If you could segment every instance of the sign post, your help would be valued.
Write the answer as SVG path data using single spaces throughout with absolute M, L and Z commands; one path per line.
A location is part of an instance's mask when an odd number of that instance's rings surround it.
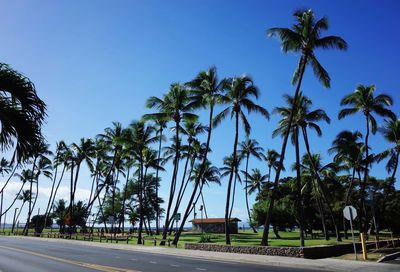
M 355 258 L 357 261 L 357 252 L 355 242 L 353 227 L 353 218 L 354 220 L 357 216 L 357 210 L 352 206 L 346 206 L 343 210 L 343 214 L 346 219 L 350 221 L 351 230 L 352 236 L 353 246 L 354 248 Z

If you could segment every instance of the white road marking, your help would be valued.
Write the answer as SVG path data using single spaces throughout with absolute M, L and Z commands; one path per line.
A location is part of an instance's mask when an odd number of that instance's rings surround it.
M 180 265 L 172 264 L 170 264 L 170 266 L 175 267 L 180 267 Z M 1 271 L 0 270 L 0 272 L 1 272 Z
M 196 268 L 196 270 L 202 271 L 206 271 L 208 269 L 200 268 Z
M 135 261 L 138 259 L 133 258 L 130 260 Z
M 150 261 L 150 263 L 155 264 L 156 264 L 158 263 L 154 261 Z
M 115 258 L 120 259 L 122 257 L 118 256 L 115 256 Z

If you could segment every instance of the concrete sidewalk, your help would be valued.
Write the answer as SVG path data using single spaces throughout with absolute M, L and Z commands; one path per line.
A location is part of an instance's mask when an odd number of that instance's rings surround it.
M 25 239 L 45 241 L 53 243 L 61 243 L 95 247 L 107 248 L 119 250 L 157 254 L 161 254 L 177 256 L 184 258 L 190 258 L 223 262 L 236 263 L 245 263 L 276 266 L 294 268 L 303 268 L 321 271 L 369 271 L 373 272 L 378 271 L 400 271 L 400 266 L 393 264 L 343 260 L 333 259 L 321 259 L 315 260 L 295 258 L 275 256 L 257 255 L 231 253 L 215 252 L 179 249 L 166 247 L 142 246 L 137 245 L 115 244 L 71 240 L 48 238 L 42 238 L 18 236 L 9 236 L 18 239 Z

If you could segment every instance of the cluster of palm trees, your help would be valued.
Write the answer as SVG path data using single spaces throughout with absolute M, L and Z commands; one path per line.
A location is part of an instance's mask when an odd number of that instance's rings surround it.
M 325 218 L 325 212 L 333 225 L 337 240 L 341 240 L 337 209 L 328 192 L 329 182 L 334 182 L 342 171 L 348 171 L 350 175 L 343 204 L 354 204 L 361 208 L 360 230 L 366 232 L 372 215 L 368 210 L 366 202 L 372 164 L 389 157 L 387 168 L 390 176 L 384 186 L 383 205 L 379 207 L 381 218 L 394 187 L 400 149 L 400 122 L 390 108 L 393 102 L 389 96 L 383 94 L 375 95 L 375 86 L 358 85 L 354 92 L 343 98 L 339 119 L 361 112 L 365 118 L 365 137 L 359 132 L 344 131 L 338 134 L 329 152 L 335 156 L 333 162 L 323 165 L 319 154 L 312 153 L 309 132 L 323 135 L 318 122 L 332 122 L 323 109 L 312 109 L 312 100 L 301 91 L 305 71 L 310 65 L 317 79 L 327 88 L 331 87 L 329 74 L 319 62 L 315 53 L 316 49 L 347 49 L 346 41 L 337 36 L 321 36 L 321 32 L 328 29 L 328 21 L 326 17 L 317 20 L 311 10 L 299 10 L 294 13 L 295 23 L 292 28 L 272 28 L 267 31 L 268 36 L 280 38 L 283 52 L 293 52 L 301 55 L 292 79 L 295 90 L 293 95 L 284 95 L 285 105 L 273 109 L 272 113 L 281 117 L 278 126 L 272 133 L 273 137 L 280 136 L 283 140 L 280 152 L 270 149 L 264 150 L 255 139 L 250 138 L 251 130 L 248 114 L 256 113 L 268 121 L 270 113 L 256 101 L 261 93 L 249 75 L 218 79 L 216 67 L 201 72 L 192 80 L 184 84 L 173 83 L 163 97 L 150 97 L 145 104 L 152 112 L 143 116 L 126 127 L 116 121 L 93 139 L 83 138 L 77 143 L 67 144 L 60 140 L 53 155 L 41 134 L 40 128 L 45 116 L 45 104 L 37 97 L 32 83 L 5 65 L 0 66 L 0 86 L 4 91 L 0 97 L 15 120 L 12 125 L 2 113 L 0 139 L 3 148 L 14 148 L 11 162 L 1 160 L 0 173 L 9 177 L 0 192 L 1 196 L 11 177 L 18 176 L 21 181 L 20 189 L 10 206 L 0 213 L 5 214 L 19 198 L 22 202 L 19 212 L 28 202 L 27 223 L 24 230 L 26 235 L 39 192 L 39 176 L 51 179 L 52 185 L 44 216 L 46 223 L 48 217 L 56 217 L 60 226 L 67 226 L 70 233 L 75 232 L 77 226 L 85 228 L 96 223 L 104 224 L 104 229 L 115 234 L 120 230 L 124 233 L 126 220 L 138 228 L 138 244 L 143 243 L 143 231 L 152 236 L 152 223 L 157 235 L 162 231 L 162 245 L 172 232 L 177 212 L 184 211 L 172 243 L 177 244 L 189 216 L 200 201 L 205 208 L 203 192 L 204 186 L 213 183 L 221 185 L 221 179 L 226 178 L 225 229 L 227 245 L 231 243 L 229 227 L 238 183 L 242 181 L 250 225 L 255 233 L 260 223 L 251 211 L 248 196 L 257 192 L 257 201 L 266 201 L 261 245 L 268 245 L 268 235 L 283 182 L 281 178 L 289 137 L 294 148 L 295 161 L 290 169 L 295 173 L 293 194 L 296 210 L 295 214 L 300 233 L 300 243 L 304 247 L 304 234 L 306 229 L 305 202 L 309 202 L 306 191 L 311 192 L 312 198 L 322 219 L 322 228 L 327 238 L 328 234 Z M 224 158 L 222 167 L 218 168 L 209 160 L 213 131 L 223 120 L 229 118 L 234 122 L 235 128 L 232 152 Z M 369 133 L 375 134 L 379 129 L 393 146 L 387 150 L 370 154 Z M 169 192 L 164 211 L 160 195 L 161 173 L 169 165 L 170 181 L 162 181 L 163 186 L 169 186 Z M 69 204 L 64 200 L 56 201 L 59 186 L 66 177 L 70 182 Z M 90 183 L 90 194 L 86 202 L 76 201 L 78 183 Z M 252 158 L 265 161 L 267 171 L 249 167 Z M 91 175 L 91 181 L 83 180 L 80 174 L 85 164 Z M 199 123 L 199 112 L 208 112 L 207 124 Z M 378 128 L 376 116 L 385 117 L 385 127 Z M 361 192 L 358 200 L 351 199 L 356 187 Z M 171 139 L 166 139 L 168 127 L 172 132 Z M 303 142 L 306 153 L 299 154 Z M 242 127 L 245 135 L 244 140 L 240 142 Z M 201 141 L 201 135 L 205 135 L 205 140 Z M 165 222 L 161 227 L 162 216 Z

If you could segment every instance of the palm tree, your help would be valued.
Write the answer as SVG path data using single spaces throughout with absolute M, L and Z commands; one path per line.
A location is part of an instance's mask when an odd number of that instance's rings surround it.
M 267 164 L 268 170 L 268 183 L 272 184 L 271 183 L 271 171 L 273 168 L 275 172 L 277 170 L 279 166 L 279 162 L 280 156 L 278 152 L 277 152 L 273 149 L 267 149 L 266 153 L 263 156 L 263 157 Z
M 35 152 L 37 143 L 42 141 L 41 127 L 46 115 L 46 105 L 38 96 L 34 85 L 29 79 L 20 73 L 14 70 L 8 64 L 0 63 L 0 88 L 2 91 L 0 95 L 1 105 L 0 128 L 0 146 L 2 150 L 8 149 L 11 147 L 15 147 L 12 161 L 16 160 L 18 163 L 27 159 Z
M 293 100 L 297 100 L 303 78 L 307 65 L 311 65 L 314 73 L 321 83 L 328 88 L 330 87 L 330 78 L 328 73 L 319 62 L 315 55 L 315 50 L 320 48 L 325 49 L 331 49 L 331 48 L 343 50 L 347 50 L 347 43 L 341 38 L 337 36 L 329 36 L 321 37 L 321 30 L 328 30 L 328 20 L 325 16 L 317 21 L 312 10 L 298 10 L 293 14 L 296 19 L 296 23 L 292 29 L 286 28 L 272 28 L 267 31 L 268 37 L 278 36 L 281 41 L 281 45 L 283 53 L 293 52 L 302 54 L 301 56 L 292 79 L 292 83 L 297 84 Z M 270 202 L 268 208 L 261 245 L 267 246 L 269 230 L 274 203 L 279 184 L 280 174 L 283 166 L 288 138 L 293 119 L 293 114 L 291 114 L 288 121 L 288 129 L 285 134 L 280 154 L 281 156 L 275 177 L 272 197 Z M 294 108 L 292 112 L 296 110 Z
M 158 160 L 161 164 L 161 157 L 162 141 L 164 141 L 163 135 L 163 131 L 167 126 L 167 122 L 161 118 L 162 119 L 155 119 L 154 121 L 157 129 L 156 134 L 158 138 L 159 136 L 158 155 Z M 159 235 L 159 225 L 160 211 L 158 205 L 156 208 L 156 235 Z M 156 199 L 158 199 L 158 194 L 159 196 L 158 189 L 159 191 L 158 183 L 156 183 L 155 194 Z M 156 172 L 156 174 L 155 179 L 158 180 L 159 178 L 159 170 L 157 167 Z
M 179 167 L 180 155 L 180 138 L 179 136 L 181 120 L 190 120 L 195 121 L 199 117 L 191 112 L 194 107 L 194 103 L 190 101 L 189 92 L 185 87 L 177 83 L 171 85 L 169 92 L 161 99 L 153 96 L 148 99 L 146 105 L 149 108 L 156 108 L 160 112 L 144 115 L 143 119 L 151 119 L 160 118 L 166 121 L 172 120 L 175 124 L 174 131 L 175 129 L 175 142 L 176 148 L 175 157 L 173 162 L 174 168 L 171 183 L 165 222 L 163 232 L 163 238 L 165 241 L 170 224 L 170 214 L 175 192 Z M 161 243 L 165 245 L 165 242 Z
M 33 186 L 33 183 L 36 182 L 37 187 L 38 185 L 37 181 L 38 182 L 36 178 L 40 175 L 40 167 L 37 171 L 37 165 L 40 160 L 42 165 L 42 166 L 46 168 L 47 168 L 47 164 L 51 164 L 51 160 L 46 157 L 52 155 L 52 153 L 49 149 L 49 145 L 42 141 L 37 143 L 36 143 L 33 156 L 32 168 L 31 170 L 32 174 L 31 176 L 29 192 L 32 194 Z M 24 235 L 28 235 L 28 228 L 31 217 L 32 211 L 33 213 L 32 200 L 32 195 L 30 197 L 28 214 L 27 221 L 27 222 L 24 229 Z M 38 191 L 38 186 L 37 189 Z
M 390 157 L 386 165 L 386 169 L 389 174 L 391 173 L 391 175 L 386 186 L 383 199 L 381 206 L 380 213 L 380 218 L 382 218 L 385 211 L 388 197 L 396 181 L 396 175 L 399 161 L 400 149 L 400 119 L 395 118 L 386 120 L 384 126 L 380 130 L 384 137 L 392 146 L 388 149 L 382 152 L 380 160 L 386 157 Z
M 79 144 L 75 143 L 71 144 L 71 149 L 73 153 L 73 157 L 71 157 L 71 173 L 70 194 L 69 213 L 69 217 L 71 223 L 75 221 L 73 214 L 74 210 L 75 195 L 81 166 L 82 162 L 86 161 L 87 164 L 90 170 L 93 169 L 93 164 L 92 159 L 95 154 L 95 148 L 93 140 L 85 138 L 81 138 Z M 70 234 L 73 232 L 72 228 L 70 225 Z
M 348 116 L 359 112 L 363 113 L 366 122 L 365 147 L 365 164 L 363 181 L 361 185 L 361 202 L 364 215 L 364 219 L 367 220 L 366 207 L 365 204 L 365 192 L 368 181 L 368 174 L 370 161 L 369 150 L 369 133 L 375 134 L 377 130 L 377 122 L 373 114 L 377 114 L 378 116 L 396 118 L 393 112 L 386 107 L 393 105 L 392 97 L 384 94 L 377 95 L 375 98 L 374 93 L 376 89 L 375 85 L 365 86 L 360 84 L 356 88 L 354 92 L 344 97 L 341 102 L 341 106 L 349 106 L 340 111 L 338 117 L 342 119 Z M 365 221 L 365 226 L 361 222 L 362 230 L 364 233 L 366 230 L 367 221 Z
M 240 143 L 240 148 L 239 152 L 240 156 L 245 158 L 246 160 L 244 175 L 245 175 L 245 181 L 244 185 L 246 205 L 248 214 L 249 222 L 249 223 L 252 228 L 254 233 L 258 233 L 256 229 L 253 225 L 251 221 L 250 208 L 249 209 L 248 193 L 247 189 L 248 179 L 248 166 L 250 155 L 251 155 L 260 160 L 262 159 L 262 152 L 264 151 L 262 147 L 260 147 L 258 142 L 254 139 L 249 139 L 247 136 L 246 140 Z
M 255 104 L 252 100 L 253 97 L 257 99 L 259 95 L 259 90 L 253 83 L 252 79 L 248 76 L 244 75 L 245 76 L 236 77 L 225 80 L 224 85 L 224 90 L 227 92 L 221 96 L 221 103 L 230 105 L 226 108 L 215 117 L 214 124 L 218 124 L 230 113 L 231 118 L 235 118 L 235 136 L 233 148 L 233 165 L 235 165 L 238 159 L 237 156 L 237 150 L 239 131 L 239 120 L 241 121 L 247 135 L 250 133 L 251 127 L 244 112 L 245 108 L 250 113 L 252 112 L 261 113 L 264 117 L 268 119 L 269 115 L 268 111 L 259 105 Z M 233 168 L 229 177 L 225 213 L 225 222 L 226 244 L 230 244 L 229 221 L 229 213 L 231 190 L 232 182 L 235 170 Z
M 338 169 L 342 169 L 351 172 L 351 176 L 349 177 L 349 181 L 344 200 L 344 206 L 349 205 L 350 201 L 350 195 L 352 191 L 356 178 L 356 174 L 360 177 L 363 170 L 363 155 L 364 145 L 361 141 L 363 137 L 361 133 L 357 131 L 353 132 L 346 130 L 344 130 L 337 135 L 332 143 L 332 147 L 328 151 L 329 154 L 335 154 L 334 161 Z M 347 227 L 346 220 L 343 215 L 344 237 L 348 239 Z M 359 181 L 361 188 L 361 178 Z
M 18 196 L 18 200 L 22 200 L 22 203 L 18 213 L 15 219 L 14 225 L 17 222 L 23 208 L 26 202 L 29 202 L 31 198 L 31 194 L 29 190 L 25 190 Z M 29 178 L 30 180 L 30 177 Z
M 145 181 L 146 177 L 144 171 L 145 173 L 145 153 L 149 146 L 149 145 L 154 143 L 158 141 L 158 137 L 153 135 L 155 132 L 155 127 L 148 125 L 147 126 L 143 120 L 138 122 L 134 122 L 130 125 L 130 129 L 132 134 L 132 141 L 134 144 L 134 155 L 136 162 L 137 160 L 138 168 L 137 173 L 138 177 L 137 182 L 138 186 L 137 191 L 139 203 L 139 220 L 138 239 L 137 243 L 142 245 L 142 230 L 144 218 L 144 200 L 143 202 L 145 191 Z M 158 162 L 153 151 L 153 161 L 152 165 L 155 167 L 158 167 Z
M 185 121 L 184 123 L 184 127 L 181 127 L 181 134 L 187 136 L 187 140 L 188 144 L 183 146 L 182 149 L 184 151 L 181 158 L 186 158 L 186 163 L 185 161 L 184 168 L 181 183 L 179 189 L 177 198 L 174 210 L 172 214 L 173 215 L 177 213 L 179 209 L 184 193 L 185 183 L 189 162 L 192 158 L 194 154 L 193 144 L 197 138 L 197 136 L 203 133 L 207 132 L 208 128 L 200 123 L 199 122 Z M 173 216 L 170 220 L 173 222 L 174 218 Z M 172 228 L 173 223 L 170 224 Z M 170 227 L 170 232 L 172 229 Z
M 248 174 L 247 190 L 249 195 L 253 194 L 255 192 L 260 193 L 262 189 L 268 182 L 268 174 L 264 175 L 262 175 L 260 170 L 257 168 L 251 170 L 251 174 Z
M 220 81 L 217 75 L 217 71 L 215 67 L 211 67 L 209 70 L 200 72 L 191 82 L 185 84 L 190 88 L 191 100 L 193 103 L 194 108 L 209 108 L 209 119 L 207 139 L 202 157 L 202 161 L 200 165 L 200 170 L 196 178 L 194 187 L 188 203 L 186 207 L 184 215 L 181 221 L 181 224 L 174 238 L 173 244 L 177 244 L 187 219 L 192 211 L 193 205 L 200 183 L 201 178 L 206 169 L 208 153 L 210 150 L 210 144 L 213 127 L 214 109 L 215 105 L 220 104 L 221 92 L 224 80 Z M 200 149 L 201 145 L 199 145 Z
M 330 207 L 329 202 L 327 195 L 327 189 L 325 184 L 321 180 L 320 175 L 324 175 L 324 181 L 329 181 L 335 173 L 336 169 L 336 163 L 329 163 L 322 166 L 320 154 L 310 154 L 306 153 L 302 158 L 301 169 L 302 167 L 302 175 L 304 178 L 305 184 L 303 185 L 302 192 L 306 190 L 310 190 L 312 195 L 316 201 L 317 205 L 321 218 L 322 225 L 326 240 L 329 240 L 329 235 L 326 227 L 325 220 L 324 209 L 323 204 L 327 203 L 330 211 L 331 217 L 335 227 L 336 233 L 338 232 L 334 217 L 333 216 L 332 208 Z M 340 233 L 339 236 L 337 235 L 340 239 Z
M 20 188 L 18 192 L 10 205 L 4 212 L 1 210 L 0 209 L 1 215 L 0 213 L 0 218 L 9 211 L 18 199 L 20 198 L 21 194 L 22 191 L 26 183 L 32 179 L 32 174 L 31 170 L 27 169 L 25 169 L 21 171 L 21 174 L 16 173 L 14 176 L 18 177 L 22 183 Z

